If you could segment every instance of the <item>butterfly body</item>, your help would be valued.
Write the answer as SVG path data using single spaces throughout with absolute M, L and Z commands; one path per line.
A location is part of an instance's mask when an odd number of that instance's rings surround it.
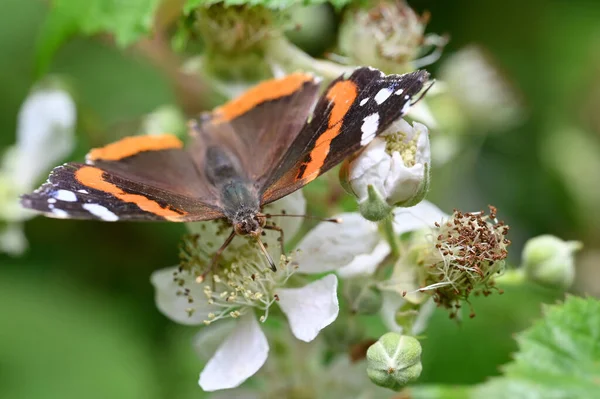
M 188 222 L 226 218 L 233 227 L 232 234 L 259 237 L 265 227 L 267 216 L 261 213 L 262 207 L 299 189 L 366 145 L 393 122 L 405 114 L 413 99 L 422 89 L 429 76 L 424 70 L 402 75 L 386 75 L 377 70 L 364 67 L 334 80 L 319 97 L 319 81 L 309 74 L 298 73 L 264 82 L 224 105 L 191 121 L 189 125 L 191 139 L 187 148 L 174 136 L 133 136 L 91 151 L 86 158 L 86 163 L 67 163 L 54 169 L 46 183 L 32 193 L 22 196 L 22 205 L 51 217 L 113 221 L 159 221 Z

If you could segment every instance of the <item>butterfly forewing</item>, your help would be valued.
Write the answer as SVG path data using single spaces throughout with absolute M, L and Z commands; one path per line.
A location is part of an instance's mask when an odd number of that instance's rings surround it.
M 21 201 L 24 206 L 57 218 L 93 219 L 108 221 L 127 220 L 159 221 L 164 220 L 179 222 L 212 219 L 224 216 L 218 205 L 218 195 L 202 177 L 186 151 L 180 148 L 182 144 L 176 137 L 166 136 L 137 136 L 126 138 L 90 152 L 87 157 L 87 164 L 70 163 L 55 168 L 46 183 L 32 193 L 23 196 Z
M 359 68 L 347 77 L 342 76 L 331 83 L 316 105 L 312 118 L 303 128 L 282 159 L 265 185 L 262 200 L 263 204 L 272 202 L 300 188 L 366 145 L 393 122 L 405 114 L 414 96 L 421 91 L 429 75 L 424 70 L 402 75 L 386 75 L 372 68 Z

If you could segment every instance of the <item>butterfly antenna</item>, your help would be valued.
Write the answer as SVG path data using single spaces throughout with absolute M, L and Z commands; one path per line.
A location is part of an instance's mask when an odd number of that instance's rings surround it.
M 430 84 L 423 90 L 417 99 L 410 104 L 410 106 L 414 106 L 416 104 L 423 98 L 436 82 L 435 80 L 431 80 Z
M 308 219 L 316 220 L 324 222 L 341 223 L 342 223 L 342 219 L 340 218 L 323 218 L 310 215 L 301 215 L 279 214 L 265 214 L 266 219 L 267 218 L 276 217 L 298 217 Z
M 273 259 L 260 239 L 257 235 L 256 239 L 259 246 L 262 251 L 266 257 L 272 271 L 275 272 L 277 271 L 277 268 Z

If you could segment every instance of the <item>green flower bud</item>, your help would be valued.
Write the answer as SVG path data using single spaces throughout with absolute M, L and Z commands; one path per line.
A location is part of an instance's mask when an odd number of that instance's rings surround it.
M 422 370 L 421 357 L 421 346 L 418 340 L 413 337 L 392 332 L 385 334 L 374 344 L 367 350 L 367 373 L 372 382 L 380 386 L 394 390 L 398 390 L 407 384 L 416 380 L 420 375 Z
M 367 190 L 367 199 L 359 203 L 359 210 L 362 216 L 371 221 L 379 221 L 384 219 L 389 216 L 393 208 L 390 206 L 373 185 L 368 185 Z
M 575 276 L 574 253 L 582 248 L 581 242 L 575 241 L 565 241 L 557 237 L 550 235 L 542 235 L 537 237 L 532 238 L 526 242 L 522 255 L 522 264 L 526 275 L 529 279 L 543 285 L 563 289 L 568 289 L 573 283 Z
M 275 14 L 270 10 L 262 6 L 248 7 L 230 7 L 218 4 L 207 7 L 198 7 L 195 12 L 196 20 L 195 28 L 202 38 L 205 48 L 203 62 L 204 71 L 209 75 L 227 81 L 257 81 L 271 76 L 271 69 L 264 59 L 263 53 L 265 40 L 273 35 L 281 34 L 275 20 Z

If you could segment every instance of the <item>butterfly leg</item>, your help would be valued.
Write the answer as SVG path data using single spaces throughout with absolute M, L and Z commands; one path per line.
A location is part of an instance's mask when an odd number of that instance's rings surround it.
M 285 243 L 284 238 L 284 232 L 282 228 L 278 226 L 272 225 L 268 225 L 268 224 L 263 227 L 263 229 L 277 231 L 279 232 L 280 236 L 278 239 L 280 246 L 282 256 L 283 255 L 285 255 L 285 251 L 284 246 Z
M 204 281 L 206 276 L 213 270 L 217 263 L 220 257 L 223 252 L 232 241 L 236 234 L 233 229 L 231 233 L 219 249 L 215 253 L 212 258 L 208 268 L 205 270 L 197 280 Z

